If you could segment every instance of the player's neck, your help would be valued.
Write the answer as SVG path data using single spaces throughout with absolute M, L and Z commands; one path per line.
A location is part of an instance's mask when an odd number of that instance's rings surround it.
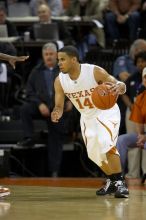
M 79 76 L 80 75 L 81 67 L 80 63 L 79 63 L 75 65 L 72 69 L 69 74 L 71 79 L 74 80 L 76 80 Z

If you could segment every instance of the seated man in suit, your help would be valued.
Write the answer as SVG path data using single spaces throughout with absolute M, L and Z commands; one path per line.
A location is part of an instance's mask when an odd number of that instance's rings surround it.
M 53 23 L 51 22 L 57 23 L 58 27 L 59 36 L 59 40 L 60 40 L 65 44 L 74 44 L 73 38 L 72 38 L 70 33 L 63 22 L 61 21 L 56 21 L 58 22 L 52 21 L 51 16 L 51 11 L 48 5 L 44 4 L 42 4 L 38 7 L 37 12 L 37 14 L 39 18 L 39 23 L 46 24 Z M 31 34 L 31 38 L 34 38 L 34 35 L 33 26 L 31 30 L 30 29 Z
M 63 12 L 63 4 L 62 0 L 30 0 L 29 7 L 30 5 L 31 12 L 33 16 L 36 16 L 37 14 L 37 9 L 39 5 L 44 4 L 48 4 L 51 10 L 52 17 L 53 16 L 60 16 Z
M 42 49 L 42 55 L 43 59 L 41 63 L 34 67 L 28 79 L 26 92 L 27 96 L 26 103 L 22 106 L 21 110 L 21 114 L 22 124 L 24 132 L 24 139 L 18 143 L 18 147 L 30 147 L 34 146 L 33 129 L 33 119 L 41 119 L 46 121 L 48 128 L 48 167 L 50 176 L 57 176 L 59 171 L 60 166 L 62 157 L 62 149 L 64 136 L 66 133 L 66 129 L 67 125 L 66 120 L 71 112 L 72 108 L 72 104 L 68 100 L 66 101 L 65 110 L 66 111 L 62 120 L 57 124 L 53 123 L 50 118 L 50 113 L 54 106 L 54 81 L 56 77 L 59 73 L 59 68 L 57 64 L 57 46 L 53 43 L 46 43 Z

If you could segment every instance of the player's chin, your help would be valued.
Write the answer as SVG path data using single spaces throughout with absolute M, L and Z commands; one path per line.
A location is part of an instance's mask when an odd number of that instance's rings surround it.
M 60 68 L 60 71 L 65 74 L 67 73 L 67 70 L 66 72 L 64 68 Z
M 66 74 L 68 73 L 64 71 L 60 71 L 64 74 Z

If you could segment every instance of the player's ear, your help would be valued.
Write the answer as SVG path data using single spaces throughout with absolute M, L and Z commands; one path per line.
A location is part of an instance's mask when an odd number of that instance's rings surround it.
M 99 80 L 98 83 L 99 85 L 103 83 L 103 81 Z
M 73 62 L 77 62 L 77 58 L 76 57 L 72 57 Z

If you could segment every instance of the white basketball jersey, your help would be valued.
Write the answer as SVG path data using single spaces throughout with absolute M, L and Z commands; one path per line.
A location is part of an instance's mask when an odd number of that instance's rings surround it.
M 94 115 L 97 111 L 101 111 L 102 110 L 98 110 L 94 105 L 91 98 L 91 94 L 94 89 L 97 85 L 97 82 L 95 81 L 94 74 L 94 67 L 96 66 L 89 64 L 81 64 L 81 69 L 80 74 L 77 80 L 72 80 L 69 75 L 70 74 L 66 74 L 60 73 L 59 76 L 60 81 L 65 94 L 71 101 L 80 113 L 86 117 L 90 117 Z
M 71 80 L 69 74 L 60 73 L 59 76 L 60 81 L 65 94 L 71 101 L 81 114 L 81 128 L 82 134 L 85 144 L 87 148 L 87 152 L 90 159 L 96 163 L 97 165 L 101 166 L 103 161 L 107 162 L 106 153 L 114 146 L 116 146 L 120 122 L 120 113 L 117 103 L 111 109 L 105 110 L 101 110 L 95 107 L 93 103 L 91 98 L 91 94 L 94 89 L 97 85 L 94 76 L 94 65 L 88 64 L 81 64 L 81 71 L 79 76 L 77 80 Z

